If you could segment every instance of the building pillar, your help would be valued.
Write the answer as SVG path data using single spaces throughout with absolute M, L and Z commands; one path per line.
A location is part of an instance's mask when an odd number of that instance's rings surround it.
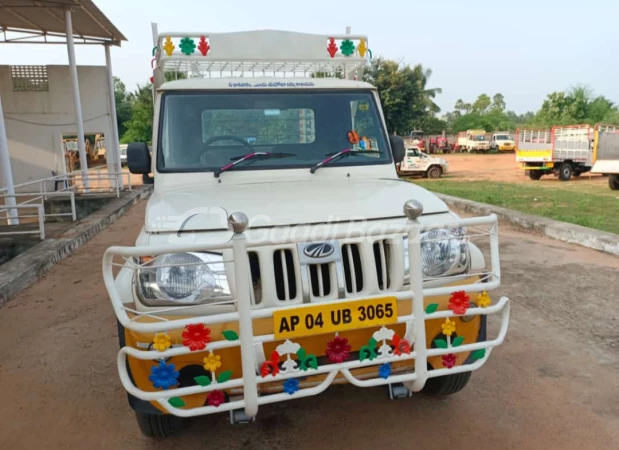
M 4 119 L 3 113 L 2 102 L 0 97 L 0 172 L 7 188 L 5 200 L 5 206 L 16 206 L 16 197 L 8 197 L 15 195 L 13 176 L 8 145 L 8 141 Z M 18 213 L 16 208 L 8 209 L 8 225 L 19 225 Z
M 111 127 L 112 135 L 110 140 L 106 139 L 106 155 L 108 171 L 109 174 L 118 174 L 116 181 L 121 188 L 123 187 L 123 177 L 121 174 L 122 169 L 121 165 L 119 143 L 119 137 L 115 99 L 115 94 L 111 57 L 111 44 L 105 44 L 106 65 L 108 82 L 109 98 L 109 105 L 111 117 Z M 111 145 L 107 145 L 109 141 Z
M 87 192 L 90 186 L 88 176 L 87 157 L 85 147 L 85 138 L 81 105 L 78 77 L 75 55 L 71 9 L 66 7 L 65 12 L 66 33 L 69 62 L 69 70 L 71 78 L 73 91 L 75 112 L 76 119 L 77 137 L 81 171 L 83 175 L 83 181 L 84 188 Z

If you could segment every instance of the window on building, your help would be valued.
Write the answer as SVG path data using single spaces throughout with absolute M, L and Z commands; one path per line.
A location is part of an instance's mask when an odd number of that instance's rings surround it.
M 10 66 L 12 85 L 13 91 L 48 91 L 49 89 L 48 75 L 46 66 Z

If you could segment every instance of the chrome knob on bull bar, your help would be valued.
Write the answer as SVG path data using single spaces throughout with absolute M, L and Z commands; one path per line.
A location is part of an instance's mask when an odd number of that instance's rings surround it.
M 241 212 L 235 212 L 229 215 L 228 220 L 232 227 L 235 233 L 241 233 L 245 231 L 248 225 L 248 219 L 247 215 Z
M 413 199 L 405 202 L 403 209 L 405 215 L 411 220 L 415 220 L 422 215 L 423 211 L 423 205 L 418 201 Z

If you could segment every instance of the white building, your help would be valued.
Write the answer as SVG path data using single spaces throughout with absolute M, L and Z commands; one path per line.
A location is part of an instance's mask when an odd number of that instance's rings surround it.
M 77 135 L 75 110 L 69 66 L 0 66 L 0 95 L 3 105 L 6 130 L 14 183 L 19 184 L 52 176 L 52 171 L 59 174 L 66 172 L 63 141 L 63 135 Z M 85 135 L 101 133 L 111 143 L 112 131 L 112 115 L 108 99 L 109 85 L 105 66 L 77 66 L 84 130 Z M 7 185 L 0 172 L 0 186 Z

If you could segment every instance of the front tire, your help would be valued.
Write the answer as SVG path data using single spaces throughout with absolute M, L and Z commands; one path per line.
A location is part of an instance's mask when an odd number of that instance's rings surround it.
M 135 411 L 136 420 L 141 431 L 145 436 L 159 440 L 166 438 L 183 428 L 183 419 L 176 416 L 165 414 L 152 414 L 142 413 Z
M 421 392 L 426 395 L 436 397 L 450 395 L 454 394 L 462 390 L 468 383 L 473 373 L 469 371 L 445 376 L 432 378 L 428 379 L 424 387 Z
M 571 178 L 573 171 L 571 164 L 567 163 L 562 163 L 560 167 L 559 168 L 559 179 L 562 181 L 569 181 Z
M 540 180 L 540 179 L 542 176 L 543 175 L 541 171 L 535 170 L 530 170 L 529 173 L 529 178 L 532 180 Z
M 439 167 L 437 167 L 433 166 L 435 167 L 430 167 L 427 171 L 427 177 L 431 179 L 437 179 L 441 177 L 442 171 Z
M 609 186 L 611 190 L 619 190 L 619 174 L 614 174 L 609 176 Z

